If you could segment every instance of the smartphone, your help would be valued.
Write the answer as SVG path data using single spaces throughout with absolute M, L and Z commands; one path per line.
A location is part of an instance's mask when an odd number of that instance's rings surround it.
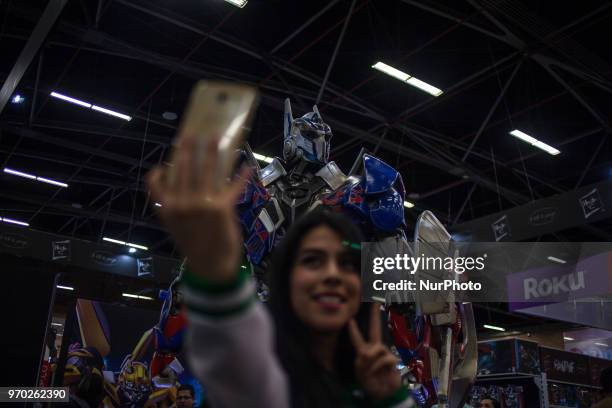
M 179 135 L 191 134 L 197 136 L 196 157 L 194 171 L 202 168 L 206 147 L 211 140 L 219 139 L 219 158 L 215 180 L 222 184 L 230 177 L 236 157 L 236 149 L 241 143 L 248 130 L 258 99 L 258 93 L 256 88 L 249 86 L 230 82 L 200 81 L 193 88 L 188 105 L 183 116 L 179 129 Z M 171 183 L 175 182 L 175 171 L 170 171 Z M 176 160 L 173 154 L 172 168 L 176 170 Z M 180 143 L 179 139 L 174 143 Z

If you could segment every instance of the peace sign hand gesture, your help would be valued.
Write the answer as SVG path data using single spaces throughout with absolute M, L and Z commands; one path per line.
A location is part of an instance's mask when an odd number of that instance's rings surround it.
M 349 331 L 351 339 L 356 351 L 355 369 L 357 378 L 367 395 L 376 400 L 383 399 L 391 395 L 398 390 L 401 385 L 401 378 L 399 370 L 396 367 L 398 360 L 386 345 L 382 341 L 382 333 L 380 317 L 380 305 L 377 303 L 373 303 L 370 316 L 369 335 L 369 340 L 365 340 L 354 318 L 349 323 Z

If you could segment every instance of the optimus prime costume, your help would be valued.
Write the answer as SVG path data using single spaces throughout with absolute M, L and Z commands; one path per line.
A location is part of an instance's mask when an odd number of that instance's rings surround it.
M 376 243 L 376 251 L 382 255 L 424 253 L 453 255 L 450 235 L 430 211 L 426 211 L 419 217 L 412 246 L 406 238 L 404 215 L 404 184 L 398 171 L 374 156 L 361 152 L 348 175 L 344 174 L 334 162 L 329 160 L 331 129 L 324 121 L 317 107 L 300 118 L 293 118 L 289 99 L 285 103 L 283 160 L 276 158 L 266 167 L 257 171 L 257 177 L 249 183 L 238 203 L 238 211 L 245 234 L 245 250 L 256 277 L 264 283 L 260 285 L 260 296 L 265 298 L 265 273 L 268 255 L 283 236 L 285 230 L 302 214 L 318 205 L 323 205 L 345 214 L 360 226 L 368 240 Z M 460 405 L 476 375 L 476 342 L 474 321 L 471 306 L 455 302 L 433 302 L 420 299 L 386 299 L 389 325 L 397 351 L 408 369 L 407 377 L 412 384 L 413 396 L 420 406 L 429 406 L 437 402 L 439 407 L 455 407 Z M 256 163 L 247 148 L 246 154 L 251 163 Z
M 403 206 L 405 191 L 401 176 L 398 171 L 374 156 L 361 152 L 348 175 L 344 174 L 334 162 L 329 160 L 331 129 L 324 121 L 316 106 L 302 117 L 294 119 L 288 98 L 285 102 L 283 160 L 276 158 L 265 168 L 260 169 L 248 148 L 244 154 L 257 169 L 257 175 L 248 184 L 238 203 L 238 211 L 244 232 L 246 255 L 259 282 L 260 297 L 266 297 L 265 274 L 269 254 L 283 236 L 285 231 L 297 217 L 318 205 L 326 206 L 345 214 L 361 227 L 367 239 L 376 243 L 376 251 L 382 255 L 422 253 L 453 255 L 451 237 L 431 212 L 425 211 L 418 219 L 412 246 L 407 240 Z M 460 405 L 476 375 L 476 344 L 474 320 L 471 306 L 452 301 L 436 302 L 426 299 L 386 298 L 389 325 L 396 348 L 407 368 L 406 375 L 411 383 L 414 399 L 421 406 L 456 407 Z M 452 273 L 442 278 L 454 277 Z
M 431 212 L 425 211 L 419 217 L 414 234 L 414 245 L 407 241 L 403 205 L 405 192 L 402 178 L 398 171 L 374 156 L 361 152 L 347 176 L 333 161 L 329 161 L 331 131 L 315 105 L 312 111 L 294 120 L 289 99 L 285 103 L 283 159 L 276 158 L 266 167 L 260 168 L 248 146 L 242 153 L 242 159 L 252 165 L 256 170 L 237 203 L 237 210 L 243 230 L 245 253 L 258 283 L 258 293 L 263 301 L 267 297 L 266 270 L 270 253 L 282 238 L 286 229 L 301 215 L 319 205 L 327 206 L 345 214 L 361 227 L 368 240 L 376 243 L 376 249 L 383 257 L 397 254 L 428 253 L 453 255 L 451 237 Z M 385 303 L 394 344 L 406 367 L 404 375 L 409 381 L 413 396 L 418 406 L 427 407 L 437 403 L 440 408 L 462 406 L 463 400 L 476 375 L 476 343 L 474 321 L 471 306 L 452 301 L 432 302 L 426 299 L 388 298 Z M 172 313 L 169 307 L 175 297 L 166 298 L 160 322 L 154 329 L 156 354 L 162 358 L 152 363 L 158 373 L 163 372 L 178 353 L 184 326 L 181 312 Z M 139 353 L 135 352 L 130 360 L 137 361 Z M 434 249 L 428 243 L 437 243 Z

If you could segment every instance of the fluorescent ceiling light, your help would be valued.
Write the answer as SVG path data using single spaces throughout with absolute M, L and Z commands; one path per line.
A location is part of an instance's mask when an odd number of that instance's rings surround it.
M 408 84 L 413 86 L 424 91 L 425 92 L 437 97 L 443 93 L 443 91 L 438 88 L 418 79 L 414 77 L 411 77 L 406 81 Z
M 412 203 L 408 201 L 404 201 L 403 205 L 407 208 L 413 208 L 415 205 Z
M 224 0 L 227 2 L 231 4 L 240 8 L 242 8 L 247 4 L 248 0 Z
M 68 184 L 61 182 L 45 178 L 41 177 L 36 177 L 36 180 L 41 182 L 58 186 L 66 188 L 68 187 Z
M 559 263 L 561 264 L 565 264 L 566 262 L 565 260 L 551 256 L 550 255 L 547 259 L 553 262 Z
M 108 242 L 115 243 L 120 245 L 124 245 L 129 247 L 141 249 L 146 250 L 148 250 L 148 247 L 141 245 L 133 243 L 130 243 L 123 241 L 111 238 L 105 237 L 103 237 L 103 240 Z
M 132 298 L 148 300 L 153 300 L 153 298 L 146 296 L 138 295 L 127 293 L 122 293 L 122 296 Z
M 132 117 L 112 110 L 85 102 L 53 91 L 50 95 L 53 97 L 72 103 L 100 112 L 129 121 L 131 121 Z
M 124 244 L 130 247 L 136 248 L 144 250 L 148 250 L 148 247 L 142 245 L 131 243 Z
M 561 153 L 559 150 L 543 142 L 542 142 L 535 138 L 517 129 L 510 131 L 510 134 L 548 153 L 552 155 L 557 155 Z
M 58 323 L 56 323 L 52 322 L 51 325 L 54 326 L 59 326 L 59 327 L 63 326 L 62 324 Z
M 29 223 L 12 219 L 4 217 L 5 218 L 0 218 L 3 222 L 19 225 L 24 226 L 29 226 Z
M 91 109 L 94 110 L 113 116 L 123 119 L 127 121 L 131 121 L 132 117 L 121 113 L 116 112 L 106 108 L 101 107 L 94 105 L 92 105 Z
M 401 81 L 405 82 L 412 76 L 384 63 L 380 61 L 373 65 L 372 64 L 372 68 L 376 69 Z
M 36 176 L 26 173 L 15 170 L 9 168 L 5 168 L 2 170 L 6 173 L 21 177 L 32 179 L 36 180 Z
M 253 155 L 257 160 L 262 161 L 268 163 L 272 163 L 273 159 L 273 158 L 262 155 L 258 153 L 253 153 Z
M 564 338 L 563 336 L 564 340 L 570 341 L 574 341 L 575 339 L 571 337 L 564 336 Z
M 40 177 L 27 173 L 8 168 L 4 168 L 3 171 L 9 174 L 30 179 L 45 183 L 67 188 L 68 184 L 50 179 L 42 177 Z
M 55 287 L 60 289 L 73 291 L 75 289 L 72 287 L 59 285 L 55 285 L 57 286 Z
M 486 328 L 493 330 L 502 331 L 507 331 L 504 328 L 496 326 L 485 324 L 484 323 L 483 327 Z
M 596 345 L 606 347 L 610 347 L 606 344 L 602 343 L 595 342 L 597 343 L 593 343 Z
M 389 65 L 379 61 L 371 67 L 382 72 L 399 80 L 417 88 L 432 95 L 437 97 L 444 92 L 438 88 L 423 81 Z
M 50 95 L 53 97 L 72 103 L 79 105 L 84 107 L 91 108 L 92 105 L 89 103 L 61 94 L 58 93 L 53 91 Z
M 114 243 L 122 245 L 126 245 L 126 242 L 106 237 L 103 237 L 104 242 L 105 241 Z

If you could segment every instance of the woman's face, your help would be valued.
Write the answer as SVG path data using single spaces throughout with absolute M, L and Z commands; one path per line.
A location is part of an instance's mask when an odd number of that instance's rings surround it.
M 290 282 L 290 293 L 292 306 L 296 314 L 307 326 L 317 331 L 329 332 L 341 330 L 358 311 L 361 293 L 360 279 L 358 265 L 358 255 L 342 244 L 340 236 L 328 226 L 321 225 L 312 229 L 303 239 L 299 248 L 295 265 L 292 272 Z

